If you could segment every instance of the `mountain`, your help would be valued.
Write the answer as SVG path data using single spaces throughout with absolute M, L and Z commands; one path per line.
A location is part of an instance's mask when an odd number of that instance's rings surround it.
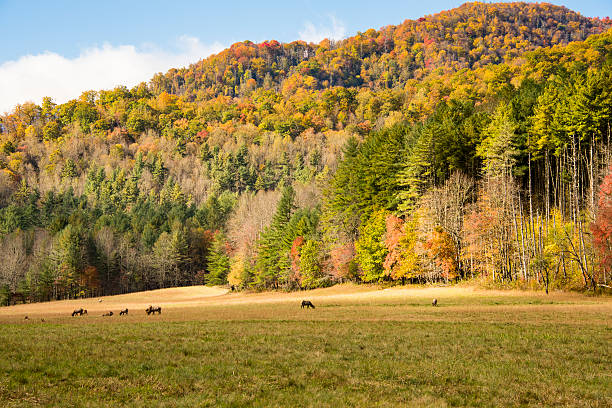
M 36 300 L 108 294 L 198 283 L 225 284 L 251 289 L 320 287 L 343 281 L 431 282 L 475 278 L 497 285 L 576 289 L 608 284 L 612 246 L 609 222 L 612 107 L 612 32 L 610 19 L 587 18 L 560 6 L 526 3 L 468 3 L 458 8 L 378 30 L 372 29 L 338 42 L 304 43 L 242 42 L 186 68 L 173 69 L 135 87 L 83 92 L 79 98 L 58 105 L 46 97 L 41 105 L 26 102 L 0 118 L 0 260 L 0 304 L 14 297 Z
M 438 69 L 448 72 L 508 62 L 528 51 L 586 39 L 590 35 L 604 32 L 612 23 L 609 19 L 587 18 L 566 8 L 545 3 L 499 3 L 495 4 L 475 2 L 465 4 L 455 9 L 405 22 L 397 26 L 387 26 L 377 30 L 372 29 L 338 42 L 323 41 L 319 44 L 307 44 L 301 41 L 284 44 L 273 41 L 256 44 L 249 41 L 232 45 L 229 49 L 199 62 L 185 69 L 174 69 L 163 75 L 156 75 L 151 82 L 152 91 L 187 95 L 191 100 L 225 95 L 232 96 L 242 95 L 254 87 L 282 87 L 288 81 L 287 87 L 305 87 L 309 89 L 322 89 L 333 86 L 356 87 L 367 87 L 371 89 L 383 89 L 403 86 L 407 80 L 414 78 L 420 79 Z

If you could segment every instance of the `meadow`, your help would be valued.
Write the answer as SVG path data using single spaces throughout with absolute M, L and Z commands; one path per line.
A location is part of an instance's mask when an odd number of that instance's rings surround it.
M 612 299 L 578 294 L 480 290 L 469 287 L 433 288 L 381 288 L 370 286 L 340 285 L 331 288 L 293 293 L 228 293 L 225 289 L 200 287 L 179 288 L 94 299 L 28 304 L 0 308 L 0 406 L 133 406 L 137 407 L 250 406 L 383 406 L 443 407 L 448 406 L 612 406 Z M 147 316 L 143 310 L 150 304 L 162 306 L 162 315 Z M 89 310 L 85 317 L 70 317 L 71 311 L 81 306 Z M 301 299 L 312 300 L 317 309 L 300 309 Z M 118 316 L 119 309 L 130 308 L 129 316 Z M 438 308 L 430 305 L 433 297 L 439 300 Z M 116 316 L 101 317 L 111 309 Z

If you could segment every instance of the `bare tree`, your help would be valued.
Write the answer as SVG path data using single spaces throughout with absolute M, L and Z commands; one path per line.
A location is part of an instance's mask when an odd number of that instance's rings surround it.
M 260 191 L 256 193 L 245 193 L 240 196 L 236 209 L 233 215 L 230 219 L 228 227 L 228 237 L 232 243 L 237 253 L 242 255 L 245 260 L 254 258 L 253 249 L 255 243 L 264 227 L 270 224 L 275 211 L 276 205 L 280 197 L 280 193 L 276 191 Z
M 17 231 L 0 239 L 0 259 L 3 259 L 0 263 L 0 285 L 7 285 L 12 292 L 16 291 L 20 282 L 24 281 L 27 268 L 27 253 L 25 232 Z
M 456 248 L 456 263 L 459 267 L 461 274 L 465 273 L 461 260 L 461 255 L 463 247 L 463 221 L 468 208 L 468 204 L 474 200 L 474 193 L 475 185 L 473 179 L 460 172 L 454 172 L 445 183 L 443 186 L 434 188 L 424 195 L 421 201 L 421 207 L 426 215 L 433 221 L 431 229 L 436 226 L 441 226 L 452 238 Z

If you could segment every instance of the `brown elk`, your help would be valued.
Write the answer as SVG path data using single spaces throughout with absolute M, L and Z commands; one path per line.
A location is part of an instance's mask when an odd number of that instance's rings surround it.
M 158 307 L 154 307 L 150 305 L 145 311 L 148 314 L 146 315 L 154 314 L 156 313 L 161 314 L 161 307 L 157 306 Z
M 102 315 L 103 316 L 113 316 L 113 312 L 111 311 L 109 311 L 109 312 Z
M 120 311 L 120 315 L 128 315 L 128 310 L 127 308 L 125 309 Z
M 72 312 L 72 316 L 76 316 L 77 315 L 81 316 L 85 314 L 87 314 L 87 310 L 82 308 L 78 308 L 80 309 L 76 309 Z
M 437 306 L 438 302 L 437 298 L 434 298 L 432 301 L 432 306 L 435 306 L 433 307 Z
M 315 307 L 312 302 L 307 300 L 303 300 L 301 304 L 301 308 L 305 308 L 304 307 L 308 308 L 312 308 L 314 309 Z

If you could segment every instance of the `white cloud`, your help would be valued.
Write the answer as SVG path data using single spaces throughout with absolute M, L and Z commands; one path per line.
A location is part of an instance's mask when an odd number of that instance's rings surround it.
M 310 21 L 305 22 L 303 30 L 299 32 L 299 38 L 304 41 L 309 42 L 318 43 L 326 38 L 333 40 L 339 40 L 344 38 L 346 31 L 344 23 L 331 14 L 329 18 L 331 26 L 320 25 L 316 26 Z
M 40 103 L 43 96 L 50 96 L 58 104 L 79 96 L 83 91 L 90 90 L 110 89 L 121 84 L 130 87 L 149 80 L 156 72 L 163 72 L 173 67 L 182 67 L 222 50 L 223 46 L 218 43 L 207 45 L 203 44 L 196 38 L 184 36 L 178 39 L 175 49 L 171 51 L 165 50 L 153 45 L 146 45 L 138 48 L 132 45 L 115 46 L 108 44 L 83 50 L 78 57 L 71 59 L 49 51 L 40 54 L 24 56 L 15 61 L 9 61 L 0 65 L 0 112 L 10 111 L 17 104 L 29 101 Z

